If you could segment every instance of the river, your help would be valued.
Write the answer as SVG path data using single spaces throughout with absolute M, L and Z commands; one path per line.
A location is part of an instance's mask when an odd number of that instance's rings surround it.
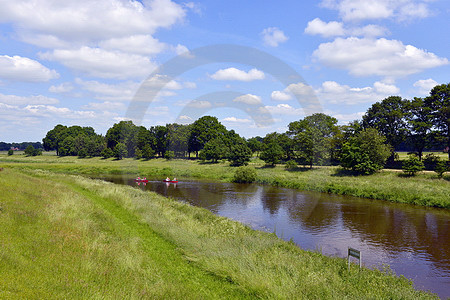
M 442 298 L 450 297 L 450 237 L 449 232 L 450 212 L 446 210 L 351 197 L 252 184 L 239 184 L 203 181 L 182 181 L 175 185 L 154 180 L 138 186 L 133 179 L 118 176 L 101 179 L 121 184 L 128 184 L 201 207 L 208 209 L 216 214 L 242 222 L 256 229 L 275 233 L 281 238 L 294 241 L 299 247 L 308 250 L 319 251 L 328 256 L 347 257 L 348 246 L 360 250 L 362 254 L 363 266 L 382 268 L 387 264 L 398 275 L 403 275 L 413 281 L 416 288 L 435 292 Z

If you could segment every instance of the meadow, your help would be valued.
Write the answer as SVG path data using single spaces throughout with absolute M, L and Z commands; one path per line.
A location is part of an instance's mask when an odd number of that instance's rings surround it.
M 281 240 L 273 234 L 255 231 L 240 223 L 213 214 L 209 211 L 128 186 L 116 185 L 63 172 L 80 173 L 94 170 L 114 172 L 125 169 L 131 172 L 132 161 L 125 161 L 122 167 L 112 167 L 119 161 L 82 160 L 75 162 L 73 158 L 40 157 L 23 159 L 15 157 L 19 162 L 1 160 L 0 183 L 0 274 L 0 299 L 64 299 L 68 298 L 119 299 L 253 299 L 258 298 L 281 299 L 437 299 L 436 295 L 415 290 L 409 280 L 395 276 L 387 270 L 358 269 L 354 264 L 349 271 L 345 259 L 324 256 L 319 253 L 302 250 L 292 243 Z M 159 175 L 176 166 L 187 174 L 194 175 L 199 166 L 186 162 L 173 162 L 155 161 L 147 170 L 158 168 Z M 201 166 L 209 175 L 218 174 L 216 165 Z

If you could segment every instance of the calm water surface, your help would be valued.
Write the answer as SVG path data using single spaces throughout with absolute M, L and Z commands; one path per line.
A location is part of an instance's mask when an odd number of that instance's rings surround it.
M 387 263 L 396 274 L 412 279 L 417 288 L 434 292 L 442 298 L 450 297 L 450 212 L 445 210 L 398 204 L 380 201 L 310 192 L 267 186 L 197 181 L 180 181 L 177 185 L 156 181 L 137 185 L 132 178 L 112 177 L 103 179 L 117 183 L 131 185 L 198 206 L 206 208 L 215 213 L 245 223 L 255 229 L 274 232 L 280 237 L 287 240 L 291 239 L 303 249 L 320 251 L 324 254 L 332 256 L 346 257 L 348 246 L 361 250 L 364 266 L 382 268 Z

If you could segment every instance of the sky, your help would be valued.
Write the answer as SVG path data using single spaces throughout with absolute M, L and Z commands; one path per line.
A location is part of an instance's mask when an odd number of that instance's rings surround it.
M 147 127 L 177 122 L 187 124 L 204 115 L 216 116 L 222 124 L 247 138 L 272 132 L 285 132 L 290 122 L 299 120 L 312 113 L 321 112 L 335 117 L 343 124 L 360 118 L 372 104 L 392 95 L 399 95 L 406 99 L 427 96 L 434 85 L 449 83 L 450 65 L 450 2 L 446 0 L 404 0 L 240 1 L 230 0 L 226 1 L 114 0 L 0 0 L 0 142 L 40 141 L 56 124 L 90 126 L 101 134 L 120 120 L 132 120 L 135 124 Z

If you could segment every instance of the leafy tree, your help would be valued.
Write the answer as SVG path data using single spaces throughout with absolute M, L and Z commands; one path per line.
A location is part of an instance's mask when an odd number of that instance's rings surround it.
M 411 176 L 415 176 L 416 173 L 422 171 L 424 168 L 424 163 L 420 160 L 419 160 L 418 156 L 414 155 L 409 155 L 408 159 L 404 160 L 402 166 L 403 172 L 404 172 Z
M 165 159 L 170 160 L 174 158 L 175 156 L 174 151 L 171 151 L 169 150 L 164 153 L 164 158 L 167 158 Z
M 216 117 L 208 116 L 204 116 L 195 121 L 192 125 L 189 140 L 188 142 L 189 152 L 196 152 L 196 156 L 198 157 L 198 152 L 203 149 L 206 143 L 211 140 L 219 137 L 223 135 L 227 132 L 226 128 L 220 123 Z
M 348 142 L 344 143 L 340 154 L 341 166 L 358 173 L 367 175 L 372 174 L 383 168 L 388 158 L 391 154 L 392 150 L 390 146 L 385 144 L 386 138 L 378 133 L 378 131 L 374 128 L 368 128 L 359 132 L 353 137 L 349 138 Z
M 257 174 L 255 169 L 251 167 L 246 166 L 242 166 L 238 168 L 235 171 L 233 178 L 233 182 L 240 183 L 251 183 L 255 181 L 257 177 Z
M 386 137 L 388 143 L 395 149 L 404 141 L 408 131 L 408 125 L 405 119 L 405 116 L 407 111 L 408 101 L 398 96 L 391 96 L 383 100 L 372 105 L 365 114 L 362 119 L 363 128 L 367 128 L 371 127 L 377 129 L 379 133 Z M 392 155 L 391 159 L 393 159 Z
M 106 159 L 109 158 L 113 157 L 114 155 L 113 149 L 112 151 L 110 148 L 106 148 L 101 152 L 101 156 Z
M 10 149 L 8 151 L 8 156 L 10 156 L 14 154 L 14 150 Z
M 294 160 L 290 160 L 288 161 L 287 161 L 285 165 L 285 169 L 290 170 L 296 169 L 297 167 L 297 162 Z
M 261 152 L 260 157 L 266 164 L 274 166 L 276 164 L 280 161 L 283 155 L 283 149 L 279 144 L 274 141 L 273 141 L 268 144 L 264 145 L 264 150 Z
M 430 95 L 426 97 L 424 101 L 427 107 L 431 108 L 431 116 L 434 128 L 437 129 L 437 136 L 450 148 L 450 83 L 446 84 L 443 84 L 436 86 L 431 90 Z M 448 154 L 450 160 L 450 150 Z
M 133 121 L 121 121 L 113 125 L 107 132 L 105 137 L 107 146 L 112 149 L 115 149 L 115 146 L 119 143 L 125 144 L 127 151 L 127 156 L 133 157 L 136 146 L 137 141 L 136 137 L 138 134 L 138 127 L 131 122 Z
M 81 158 L 86 158 L 88 155 L 86 148 L 84 148 L 79 151 L 78 152 L 78 157 Z
M 66 126 L 59 124 L 58 124 L 51 130 L 47 132 L 46 136 L 43 140 L 43 146 L 46 151 L 56 150 L 56 154 L 59 155 L 59 143 L 62 142 L 62 134 L 67 128 Z
M 431 115 L 431 107 L 427 106 L 422 98 L 413 98 L 415 99 L 407 103 L 408 111 L 406 117 L 410 130 L 408 134 L 408 139 L 410 143 L 414 146 L 415 151 L 417 151 L 420 161 L 422 158 L 423 151 L 427 146 L 431 145 L 431 130 L 433 126 Z
M 124 157 L 127 157 L 127 149 L 126 145 L 120 142 L 119 143 L 118 142 L 114 148 L 114 157 L 115 157 L 120 160 L 121 159 Z
M 189 140 L 191 129 L 191 125 L 182 125 L 174 123 L 167 125 L 168 129 L 168 149 L 173 151 L 177 157 L 186 157 L 189 147 Z
M 437 163 L 434 171 L 437 173 L 439 178 L 442 178 L 444 173 L 448 171 L 449 170 L 447 161 L 441 160 L 440 159 Z
M 248 139 L 247 144 L 250 149 L 251 149 L 252 153 L 256 153 L 262 151 L 263 143 L 263 138 L 262 138 L 258 136 L 256 137 L 255 137 Z
M 312 164 L 325 164 L 331 158 L 332 141 L 334 136 L 338 133 L 337 119 L 322 113 L 317 113 L 306 117 L 302 120 L 289 123 L 289 129 L 288 133 L 293 139 L 295 149 L 297 153 L 297 158 L 298 158 L 305 163 L 309 164 L 312 169 Z
M 64 156 L 77 155 L 77 153 L 75 150 L 75 138 L 71 136 L 67 136 L 60 144 L 59 142 L 59 154 L 60 156 Z
M 224 142 L 222 138 L 216 138 L 207 142 L 204 147 L 199 156 L 201 160 L 210 160 L 215 163 L 220 159 L 227 157 L 228 153 L 228 147 Z
M 135 150 L 135 158 L 137 159 L 141 159 L 142 157 L 142 150 L 138 148 Z
M 240 166 L 247 165 L 250 160 L 252 156 L 252 153 L 246 142 L 243 138 L 239 137 L 237 137 L 231 146 L 228 158 L 229 161 L 232 166 Z
M 168 144 L 168 128 L 165 126 L 155 126 L 150 128 L 150 131 L 152 135 L 155 139 L 155 150 L 158 155 L 162 157 L 163 157 L 165 152 L 166 152 Z
M 24 154 L 27 156 L 35 156 L 42 155 L 42 150 L 40 149 L 36 149 L 31 145 L 30 145 L 25 149 Z
M 151 147 L 151 146 L 147 144 L 147 145 L 144 146 L 142 150 L 142 156 L 144 159 L 148 159 L 152 158 L 155 154 L 155 152 Z

